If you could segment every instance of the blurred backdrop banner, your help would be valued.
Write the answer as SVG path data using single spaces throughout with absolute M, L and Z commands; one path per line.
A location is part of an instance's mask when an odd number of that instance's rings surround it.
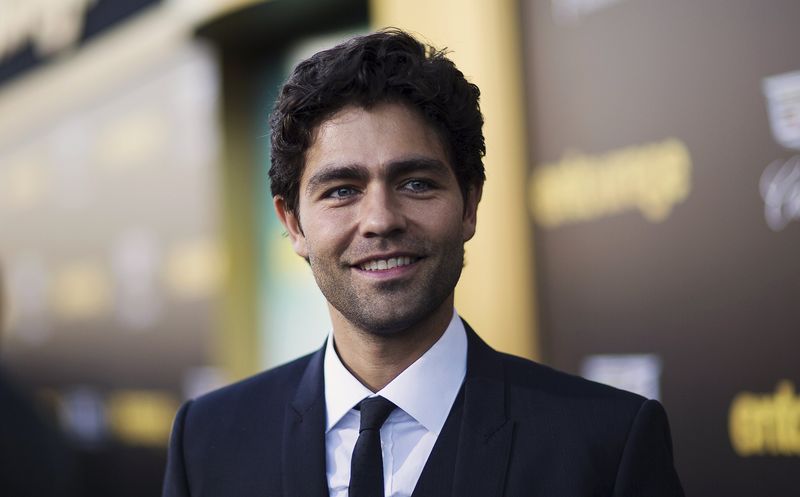
M 298 60 L 351 36 L 389 26 L 400 27 L 443 49 L 481 90 L 487 148 L 487 175 L 477 236 L 467 245 L 465 272 L 455 294 L 458 310 L 495 347 L 663 401 L 671 419 L 677 466 L 688 495 L 795 495 L 800 446 L 800 53 L 794 48 L 800 4 L 794 0 L 476 0 L 0 0 L 0 254 L 9 304 L 0 342 L 1 366 L 48 411 L 76 449 L 81 496 L 159 494 L 171 421 L 182 401 L 318 348 L 330 328 L 326 306 L 304 261 L 295 256 L 273 213 L 267 174 L 269 165 L 268 114 L 281 83 Z
M 529 180 L 529 203 L 536 249 L 544 355 L 554 366 L 663 400 L 671 419 L 677 466 L 688 495 L 794 495 L 800 463 L 800 332 L 800 145 L 800 63 L 792 33 L 800 17 L 800 4 L 793 1 L 702 0 L 650 1 L 527 0 L 522 5 L 532 161 Z

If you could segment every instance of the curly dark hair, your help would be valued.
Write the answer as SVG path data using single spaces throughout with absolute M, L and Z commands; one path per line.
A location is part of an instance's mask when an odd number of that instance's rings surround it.
M 272 194 L 283 198 L 288 209 L 297 212 L 299 185 L 303 170 L 306 150 L 311 146 L 316 127 L 346 106 L 355 105 L 369 109 L 377 104 L 389 102 L 403 103 L 418 111 L 440 136 L 464 197 L 471 186 L 481 186 L 486 179 L 482 159 L 485 154 L 485 144 L 482 131 L 483 117 L 480 111 L 478 86 L 468 82 L 443 50 L 421 43 L 407 33 L 397 29 L 389 29 L 353 38 L 335 47 L 318 53 L 300 63 L 283 86 L 270 119 L 271 133 L 271 166 L 269 172 Z

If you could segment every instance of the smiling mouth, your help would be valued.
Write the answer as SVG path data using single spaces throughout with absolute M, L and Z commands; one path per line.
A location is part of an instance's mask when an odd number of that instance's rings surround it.
M 398 267 L 407 266 L 412 264 L 420 260 L 420 257 L 400 256 L 402 257 L 393 257 L 385 259 L 375 259 L 358 265 L 359 269 L 366 271 L 379 271 L 391 269 Z

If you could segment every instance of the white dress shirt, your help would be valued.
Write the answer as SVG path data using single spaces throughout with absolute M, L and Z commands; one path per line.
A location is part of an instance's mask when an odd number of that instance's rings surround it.
M 326 473 L 330 497 L 348 497 L 351 457 L 359 433 L 360 413 L 353 408 L 364 398 L 379 395 L 393 402 L 397 406 L 380 429 L 384 471 L 384 491 L 386 497 L 410 497 L 456 398 L 466 373 L 467 339 L 463 324 L 454 310 L 452 319 L 441 338 L 422 356 L 381 390 L 374 394 L 362 384 L 344 367 L 333 346 L 334 335 L 328 338 L 324 360 L 325 399 L 327 412 L 326 433 Z

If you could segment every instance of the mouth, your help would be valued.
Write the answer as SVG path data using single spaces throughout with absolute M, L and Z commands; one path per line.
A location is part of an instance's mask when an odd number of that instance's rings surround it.
M 355 266 L 364 271 L 383 271 L 412 265 L 421 259 L 420 257 L 412 256 L 397 256 L 393 257 L 372 259 L 364 261 Z

